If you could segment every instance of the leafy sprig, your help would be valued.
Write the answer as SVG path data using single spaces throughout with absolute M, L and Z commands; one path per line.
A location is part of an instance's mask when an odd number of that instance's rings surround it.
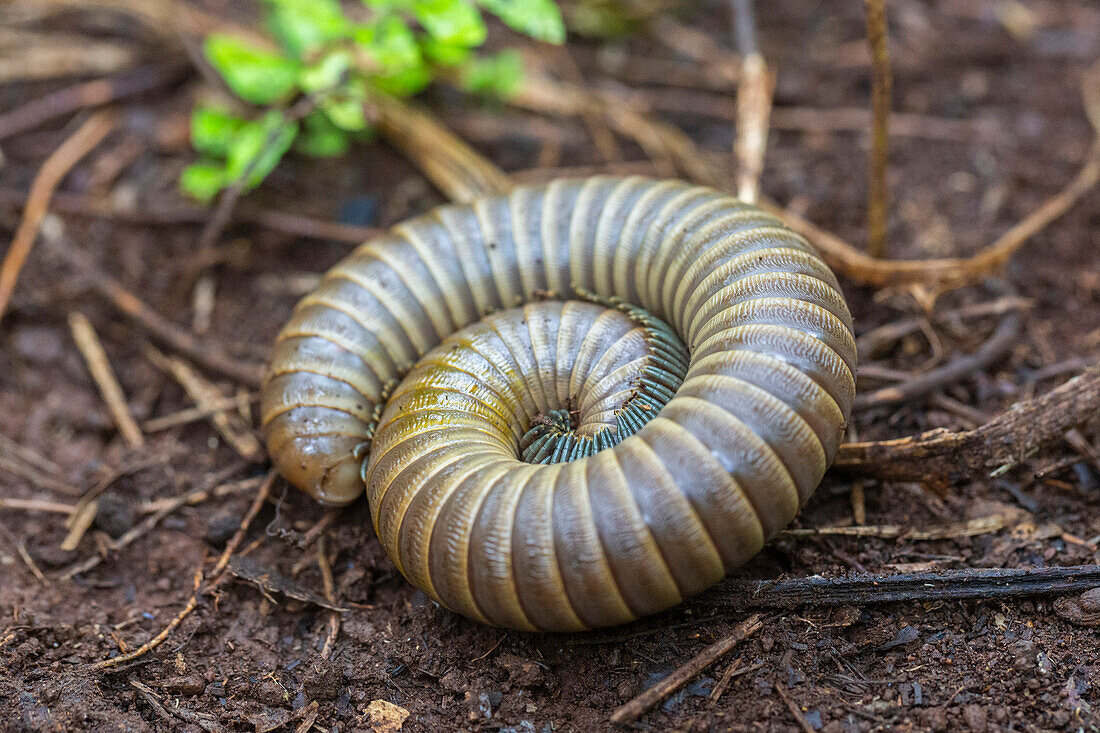
M 208 202 L 225 188 L 238 187 L 245 192 L 260 184 L 291 148 L 315 157 L 340 156 L 355 142 L 372 134 L 364 111 L 373 95 L 410 96 L 422 90 L 443 71 L 456 78 L 471 92 L 500 97 L 513 95 L 522 81 L 522 62 L 515 50 L 488 55 L 477 52 L 488 36 L 483 11 L 495 16 L 514 30 L 545 42 L 561 43 L 566 35 L 561 15 L 553 0 L 361 0 L 361 4 L 344 6 L 339 0 L 261 0 L 265 6 L 265 27 L 273 42 L 267 46 L 229 34 L 213 33 L 204 42 L 204 55 L 237 98 L 263 110 L 254 116 L 242 115 L 224 106 L 198 105 L 192 113 L 191 141 L 202 157 L 183 171 L 180 186 L 191 196 Z M 288 114 L 291 104 L 306 96 L 313 102 L 304 116 Z

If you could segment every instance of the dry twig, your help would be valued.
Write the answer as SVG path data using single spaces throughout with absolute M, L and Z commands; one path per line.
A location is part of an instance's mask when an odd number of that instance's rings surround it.
M 75 164 L 96 146 L 115 127 L 115 118 L 108 112 L 99 112 L 90 117 L 47 158 L 34 180 L 23 213 L 23 217 L 0 267 L 0 318 L 5 313 L 21 271 L 30 253 L 54 191 Z
M 667 677 L 615 710 L 611 716 L 611 721 L 616 724 L 629 725 L 662 700 L 676 691 L 763 626 L 761 614 L 754 614 L 737 625 L 731 633 L 709 646 L 690 660 L 679 667 Z
M 106 354 L 90 321 L 81 312 L 71 311 L 68 318 L 73 337 L 86 362 L 90 372 L 121 434 L 131 449 L 139 449 L 145 445 L 144 436 L 130 412 L 123 390 L 119 384 Z
M 770 112 L 775 78 L 769 70 L 756 41 L 756 24 L 752 9 L 752 0 L 731 0 L 739 51 L 744 59 L 737 94 L 737 134 L 733 148 L 739 164 L 737 184 L 737 197 L 744 201 L 754 204 L 759 197 L 759 188 L 766 148 Z
M 881 258 L 886 257 L 886 241 L 888 225 L 889 193 L 887 179 L 889 152 L 889 127 L 892 87 L 892 77 L 888 47 L 888 35 L 885 4 L 885 0 L 865 0 L 867 36 L 871 51 L 872 63 L 872 136 L 869 172 L 868 215 L 868 252 L 872 257 Z
M 1018 403 L 980 427 L 969 431 L 951 432 L 940 429 L 908 437 L 885 441 L 844 444 L 840 448 L 833 468 L 847 473 L 872 477 L 882 480 L 919 481 L 933 485 L 946 485 L 982 475 L 999 475 L 1051 443 L 1062 439 L 1068 430 L 1096 416 L 1100 398 L 1100 363 L 1064 384 L 1037 398 Z

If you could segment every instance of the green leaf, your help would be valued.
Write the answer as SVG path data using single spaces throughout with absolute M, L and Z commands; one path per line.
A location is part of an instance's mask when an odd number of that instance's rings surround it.
M 348 131 L 358 131 L 367 128 L 367 122 L 364 112 L 362 99 L 355 96 L 334 95 L 322 101 L 320 107 L 329 120 L 338 128 Z
M 566 31 L 560 10 L 553 0 L 479 0 L 480 4 L 489 11 L 498 16 L 506 24 L 518 32 L 549 43 L 560 44 L 565 41 Z
M 326 54 L 316 63 L 304 68 L 299 75 L 298 84 L 302 91 L 310 93 L 333 89 L 342 83 L 350 71 L 353 61 L 351 53 L 344 49 L 337 49 Z
M 413 32 L 400 18 L 390 15 L 379 19 L 375 22 L 358 26 L 352 33 L 352 37 L 357 44 L 381 70 L 388 73 L 420 66 L 423 60 Z
M 295 89 L 299 68 L 297 63 L 278 54 L 253 46 L 239 38 L 222 34 L 211 34 L 205 41 L 205 53 L 209 61 L 222 76 L 233 92 L 246 101 L 258 105 L 273 104 L 290 97 Z
M 372 85 L 382 92 L 395 96 L 402 97 L 411 96 L 425 89 L 431 81 L 431 72 L 426 66 L 419 66 L 392 74 L 379 76 L 372 79 Z
M 487 30 L 485 23 L 477 9 L 470 0 L 412 0 L 412 14 L 420 22 L 431 37 L 440 42 L 471 47 L 478 46 L 486 40 Z
M 344 154 L 350 146 L 350 141 L 348 133 L 336 127 L 332 123 L 323 113 L 315 112 L 305 118 L 301 133 L 295 142 L 295 148 L 304 154 L 314 157 L 334 157 Z
M 199 162 L 188 166 L 181 172 L 180 186 L 187 195 L 208 204 L 225 186 L 227 182 L 224 166 L 211 162 Z
M 259 184 L 275 167 L 290 147 L 298 133 L 299 127 L 297 121 L 288 121 L 280 110 L 271 110 L 261 120 L 247 123 L 241 130 L 230 148 L 226 166 L 226 175 L 229 183 L 235 183 L 244 178 L 244 190 L 250 190 Z
M 289 54 L 298 59 L 302 59 L 331 42 L 349 36 L 351 25 L 337 0 L 265 0 L 270 7 L 266 22 L 267 28 Z
M 506 50 L 496 55 L 478 58 L 463 66 L 461 73 L 461 85 L 468 91 L 507 99 L 517 93 L 523 81 L 524 70 L 522 58 L 516 50 Z
M 425 56 L 433 63 L 440 66 L 458 66 L 467 62 L 472 56 L 472 51 L 470 47 L 463 45 L 444 42 L 429 38 L 424 38 L 422 44 L 422 48 Z
M 221 159 L 225 157 L 233 139 L 247 121 L 222 109 L 206 106 L 197 106 L 191 113 L 191 139 L 194 149 Z

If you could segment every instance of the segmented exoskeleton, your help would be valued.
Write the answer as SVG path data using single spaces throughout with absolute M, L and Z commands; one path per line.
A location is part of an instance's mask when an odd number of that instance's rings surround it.
M 620 623 L 676 605 L 746 561 L 795 516 L 835 455 L 853 401 L 856 357 L 849 312 L 834 277 L 806 241 L 774 217 L 719 192 L 674 181 L 599 177 L 551 183 L 432 211 L 360 247 L 328 273 L 317 290 L 304 298 L 279 336 L 263 397 L 263 422 L 271 457 L 284 476 L 326 504 L 349 503 L 366 487 L 376 531 L 388 554 L 406 577 L 445 606 L 479 621 L 518 629 L 573 630 Z

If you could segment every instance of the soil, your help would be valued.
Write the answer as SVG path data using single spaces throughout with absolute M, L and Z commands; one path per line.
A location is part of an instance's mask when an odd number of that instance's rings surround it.
M 195 571 L 216 559 L 249 505 L 252 492 L 239 492 L 174 511 L 147 535 L 70 581 L 59 578 L 65 568 L 98 552 L 144 517 L 139 505 L 195 488 L 264 475 L 266 464 L 242 460 L 205 421 L 150 434 L 147 447 L 129 451 L 118 435 L 68 331 L 66 313 L 80 310 L 93 321 L 139 421 L 192 406 L 186 394 L 147 359 L 143 333 L 87 292 L 60 252 L 80 248 L 168 319 L 189 328 L 197 228 L 51 214 L 0 331 L 0 432 L 58 465 L 57 480 L 84 490 L 113 472 L 95 525 L 72 553 L 58 549 L 67 531 L 59 514 L 0 509 L 0 730 L 294 729 L 313 717 L 316 730 L 383 730 L 379 699 L 409 711 L 403 730 L 583 731 L 610 728 L 610 713 L 731 630 L 744 617 L 698 601 L 622 628 L 577 635 L 532 635 L 485 628 L 437 607 L 404 581 L 380 549 L 364 501 L 339 513 L 326 536 L 340 605 L 347 607 L 330 660 L 321 658 L 331 612 L 237 579 L 206 598 L 162 646 L 134 663 L 98 672 L 90 664 L 138 647 L 166 626 L 190 598 Z M 1056 615 L 1051 597 L 1016 601 L 939 601 L 770 614 L 760 631 L 636 723 L 643 730 L 791 730 L 799 726 L 782 692 L 814 730 L 1096 730 L 1100 725 L 1100 638 Z M 1100 7 L 1092 0 L 891 0 L 896 111 L 971 122 L 948 136 L 899 134 L 892 139 L 890 256 L 925 257 L 972 253 L 999 235 L 1072 178 L 1092 139 L 1079 94 L 1083 72 L 1100 54 Z M 832 536 L 781 538 L 736 574 L 748 578 L 948 568 L 1100 563 L 1100 474 L 1066 444 L 1004 475 L 975 478 L 941 497 L 909 484 L 865 483 L 866 523 L 930 527 L 998 513 L 1013 519 L 998 532 L 932 541 Z M 1019 343 L 1003 361 L 944 389 L 944 395 L 989 415 L 1065 380 L 1075 359 L 1100 355 L 1100 193 L 1095 191 L 1033 239 L 1006 269 L 1011 288 L 1032 302 Z M 219 244 L 209 342 L 240 360 L 259 363 L 306 284 L 351 248 L 235 224 Z M 777 70 L 776 108 L 867 109 L 869 76 L 861 2 L 757 2 L 762 50 Z M 416 170 L 378 142 L 333 162 L 289 158 L 249 201 L 319 218 L 386 226 L 443 200 Z M 126 125 L 69 175 L 61 190 L 141 202 L 182 203 L 173 182 L 190 155 L 183 132 L 198 85 L 192 82 L 124 105 Z M 771 131 L 762 188 L 817 223 L 859 243 L 864 237 L 867 132 L 806 129 L 789 122 Z M 681 99 L 662 115 L 685 129 L 709 155 L 729 155 L 733 123 L 704 110 L 733 92 L 717 89 L 699 66 L 643 34 L 611 42 L 572 41 L 567 50 L 592 83 L 618 77 L 654 99 Z M 438 91 L 424 100 L 440 118 L 509 171 L 600 163 L 585 124 L 483 107 Z M 248 557 L 320 594 L 322 576 L 297 543 L 325 512 L 280 481 L 245 539 L 260 542 Z M 978 345 L 996 326 L 994 318 L 937 324 L 934 346 L 919 332 L 874 357 L 877 366 L 917 373 Z M 865 440 L 973 426 L 966 414 L 940 399 L 857 413 L 852 433 Z M 25 190 L 45 157 L 73 129 L 62 120 L 3 142 L 2 189 Z M 909 292 L 878 293 L 845 284 L 859 333 L 921 311 Z M 851 482 L 830 474 L 798 519 L 798 527 L 830 526 L 852 522 Z M 725 3 L 711 3 L 685 15 L 685 23 L 730 46 Z M 76 498 L 3 471 L 3 497 L 71 502 Z M 0 85 L 0 110 L 12 109 L 65 82 Z M 943 298 L 940 309 L 997 297 L 980 285 Z M 0 228 L 10 237 L 18 221 L 17 207 L 0 205 Z M 738 672 L 716 702 L 709 695 L 730 664 Z M 38 579 L 19 551 L 20 542 L 45 579 Z M 663 79 L 666 66 L 680 70 L 676 87 Z M 642 159 L 642 152 L 624 143 L 624 160 Z M 1095 425 L 1081 432 L 1097 446 Z

